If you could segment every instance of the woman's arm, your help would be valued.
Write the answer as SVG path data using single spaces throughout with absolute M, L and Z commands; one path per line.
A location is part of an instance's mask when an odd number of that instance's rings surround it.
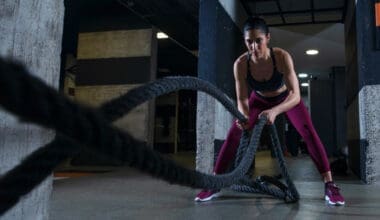
M 286 99 L 279 104 L 268 110 L 263 111 L 259 116 L 264 115 L 268 118 L 268 122 L 269 124 L 273 124 L 276 117 L 278 115 L 289 110 L 295 106 L 300 102 L 300 94 L 298 78 L 297 77 L 294 68 L 293 61 L 289 53 L 283 50 L 281 52 L 281 58 L 283 62 L 283 67 L 284 65 L 283 71 L 285 84 L 289 92 L 289 94 Z
M 282 102 L 278 105 L 272 108 L 274 109 L 280 114 L 289 110 L 295 106 L 300 102 L 300 92 L 298 79 L 295 72 L 294 67 L 293 61 L 289 53 L 285 51 L 283 51 L 283 56 L 285 67 L 284 73 L 283 71 L 285 83 L 289 92 L 289 94 L 287 98 Z
M 246 63 L 244 60 L 244 56 L 242 56 L 235 61 L 233 70 L 234 72 L 235 84 L 237 100 L 238 109 L 248 120 L 249 116 L 249 105 L 248 88 L 247 84 L 246 79 L 247 70 Z M 244 123 L 237 121 L 236 122 L 238 127 L 242 129 L 247 129 L 248 127 L 248 123 Z

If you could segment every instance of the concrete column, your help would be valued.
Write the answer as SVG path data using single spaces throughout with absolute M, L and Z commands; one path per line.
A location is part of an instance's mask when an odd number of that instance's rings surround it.
M 346 44 L 347 80 L 347 134 L 350 158 L 349 163 L 353 171 L 366 183 L 380 183 L 380 139 L 379 135 L 380 131 L 380 75 L 378 71 L 380 68 L 380 50 L 376 50 L 376 45 L 380 39 L 376 38 L 375 16 L 374 15 L 375 10 L 374 1 L 370 0 L 355 1 L 351 0 L 348 4 L 345 23 Z
M 121 30 L 114 30 L 79 33 L 77 58 L 78 68 L 78 72 L 76 77 L 75 100 L 93 106 L 98 106 L 103 103 L 125 93 L 131 89 L 156 79 L 156 65 L 157 47 L 156 30 L 149 27 L 149 29 Z M 150 101 L 141 105 L 127 115 L 116 121 L 115 123 L 119 128 L 127 130 L 131 135 L 140 140 L 152 145 L 153 141 L 154 123 L 154 102 Z M 105 161 L 95 155 L 84 153 L 72 161 L 75 164 L 117 165 L 116 161 Z
M 240 4 L 235 1 L 231 4 L 222 4 L 217 0 L 200 0 L 199 27 L 199 48 L 198 71 L 199 78 L 209 81 L 225 92 L 229 96 L 235 99 L 235 93 L 233 73 L 233 62 L 243 50 L 244 47 L 242 37 L 242 33 L 230 14 L 228 14 L 226 8 Z M 197 146 L 196 169 L 205 172 L 211 172 L 214 165 L 214 143 L 224 140 L 233 119 L 230 114 L 213 99 L 202 93 L 198 93 L 197 114 Z
M 219 0 L 220 3 L 223 7 L 229 16 L 233 21 L 239 28 L 242 28 L 245 21 L 248 15 L 242 5 L 236 2 L 237 1 L 225 0 Z
M 64 8 L 63 1 L 49 0 L 20 0 L 16 1 L 12 0 L 0 0 L 0 56 L 7 57 L 18 60 L 25 64 L 31 73 L 37 76 L 50 85 L 57 88 L 59 80 L 61 43 L 62 35 Z M 49 142 L 54 136 L 54 132 L 49 130 L 43 129 L 31 124 L 21 123 L 13 116 L 3 111 L 0 111 L 0 175 L 11 169 L 18 164 L 26 156 L 38 148 Z M 48 178 L 29 194 L 22 199 L 18 204 L 4 215 L 0 219 L 48 219 L 48 205 L 52 187 L 52 178 Z

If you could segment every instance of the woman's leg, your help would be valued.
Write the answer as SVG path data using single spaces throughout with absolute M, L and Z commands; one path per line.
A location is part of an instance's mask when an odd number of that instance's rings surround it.
M 235 122 L 231 127 L 228 133 L 227 137 L 222 146 L 219 152 L 217 160 L 214 169 L 214 173 L 217 174 L 224 173 L 227 169 L 230 163 L 234 158 L 237 150 L 242 132 L 236 125 Z
M 242 134 L 242 130 L 238 128 L 234 122 L 228 133 L 227 137 L 222 146 L 219 152 L 217 160 L 214 169 L 214 173 L 217 174 L 224 173 L 235 157 L 237 149 L 239 145 L 241 136 Z M 249 106 L 250 110 L 249 114 L 249 127 L 252 128 L 256 122 L 259 114 L 266 106 L 266 104 L 260 101 L 256 98 L 255 94 L 252 94 L 249 101 Z
M 236 152 L 239 145 L 242 132 L 234 123 L 231 127 L 229 131 L 226 139 L 222 146 L 217 159 L 214 169 L 214 174 L 220 174 L 225 172 L 228 167 L 235 157 Z M 253 127 L 262 108 L 265 104 L 258 100 L 256 100 L 256 96 L 252 93 L 249 101 L 250 113 L 249 124 L 251 129 Z M 219 195 L 219 190 L 212 190 L 204 189 L 195 197 L 195 201 L 202 202 L 211 200 Z
M 317 168 L 323 177 L 325 182 L 332 181 L 329 163 L 325 149 L 317 133 L 314 128 L 309 114 L 302 100 L 301 100 L 299 104 L 287 112 L 286 114 L 290 121 L 302 137 L 306 144 L 311 157 L 315 164 Z
M 332 178 L 329 164 L 327 156 L 324 147 L 313 126 L 309 113 L 304 105 L 303 100 L 299 104 L 287 112 L 286 114 L 291 122 L 300 134 L 306 143 L 309 153 L 317 168 L 321 174 L 324 179 L 325 185 L 325 200 L 331 205 L 344 205 L 345 203 L 344 197 L 340 193 L 340 189 L 332 182 Z

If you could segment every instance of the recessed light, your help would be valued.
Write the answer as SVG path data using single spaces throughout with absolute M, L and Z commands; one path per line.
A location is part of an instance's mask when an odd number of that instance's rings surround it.
M 308 76 L 308 74 L 306 73 L 299 73 L 298 76 L 300 78 L 307 78 Z
M 311 50 L 307 50 L 306 53 L 308 55 L 315 55 L 319 54 L 319 51 L 315 49 L 309 49 Z
M 168 37 L 168 35 L 162 32 L 157 32 L 157 38 L 160 39 L 167 39 Z
M 301 86 L 304 87 L 308 87 L 309 85 L 309 83 L 301 83 Z

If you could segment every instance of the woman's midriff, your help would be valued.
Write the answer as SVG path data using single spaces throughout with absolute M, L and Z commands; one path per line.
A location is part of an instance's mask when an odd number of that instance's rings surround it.
M 267 98 L 274 97 L 275 97 L 281 94 L 287 90 L 287 89 L 286 85 L 283 85 L 283 86 L 275 91 L 256 91 L 256 93 L 263 97 L 269 97 Z

